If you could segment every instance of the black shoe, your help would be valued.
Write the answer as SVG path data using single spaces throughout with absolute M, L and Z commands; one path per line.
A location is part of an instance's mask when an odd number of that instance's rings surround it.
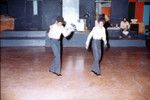
M 63 76 L 60 74 L 55 74 L 58 76 Z
M 56 74 L 58 76 L 63 76 L 60 74 L 58 74 L 54 72 L 54 74 Z
M 101 74 L 96 73 L 95 71 L 91 70 L 91 72 L 92 72 L 99 77 L 101 77 Z
M 58 76 L 63 76 L 60 74 L 58 74 L 54 72 L 52 73 L 55 74 Z
M 57 75 L 58 76 L 63 76 L 60 74 L 56 74 L 58 73 L 52 72 L 50 69 L 49 72 L 50 72 Z

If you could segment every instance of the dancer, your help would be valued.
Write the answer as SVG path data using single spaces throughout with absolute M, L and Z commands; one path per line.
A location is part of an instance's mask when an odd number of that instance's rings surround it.
M 99 14 L 96 19 L 95 22 L 95 26 L 98 26 L 98 19 L 100 18 L 101 19 L 105 19 L 104 27 L 106 31 L 106 35 L 107 45 L 108 49 L 110 47 L 109 42 L 109 36 L 107 28 L 111 26 L 110 24 L 110 20 L 108 16 L 105 14 Z
M 92 46 L 94 57 L 94 63 L 92 68 L 91 71 L 95 74 L 100 77 L 101 75 L 100 65 L 100 61 L 102 54 L 102 47 L 101 49 L 102 45 L 101 47 L 102 39 L 106 45 L 107 43 L 106 36 L 106 32 L 104 27 L 105 19 L 101 18 L 99 18 L 98 21 L 98 26 L 95 26 L 88 36 L 86 43 L 86 44 L 85 48 L 88 49 L 91 38 L 93 37 Z
M 62 76 L 61 73 L 61 51 L 60 46 L 61 48 L 60 43 L 60 38 L 62 33 L 64 37 L 67 37 L 72 31 L 72 27 L 67 28 L 63 26 L 64 22 L 64 18 L 60 16 L 59 15 L 56 19 L 56 23 L 52 25 L 50 25 L 50 30 L 48 34 L 49 37 L 51 41 L 51 47 L 55 57 L 49 69 L 49 72 L 53 72 L 52 73 L 57 75 L 58 76 Z

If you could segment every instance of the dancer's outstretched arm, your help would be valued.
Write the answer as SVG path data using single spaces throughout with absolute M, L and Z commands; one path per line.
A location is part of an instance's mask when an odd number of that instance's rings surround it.
M 91 40 L 91 39 L 93 36 L 95 29 L 93 27 L 93 29 L 89 34 L 87 39 L 85 48 L 88 49 L 89 48 L 89 44 Z

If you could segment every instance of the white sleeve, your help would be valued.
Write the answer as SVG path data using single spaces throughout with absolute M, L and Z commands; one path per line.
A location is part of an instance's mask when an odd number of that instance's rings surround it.
M 94 27 L 93 29 L 89 34 L 86 42 L 86 46 L 89 46 L 90 41 L 93 36 L 94 32 Z
M 51 27 L 49 26 L 53 27 L 50 29 L 49 30 L 48 36 L 50 39 L 53 32 L 53 29 L 54 24 L 52 25 L 48 26 Z

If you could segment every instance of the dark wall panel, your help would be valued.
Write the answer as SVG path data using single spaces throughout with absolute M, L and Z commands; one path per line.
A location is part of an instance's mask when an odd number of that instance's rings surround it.
M 43 30 L 47 29 L 49 25 L 54 23 L 56 21 L 56 17 L 61 15 L 61 9 L 62 5 L 61 0 L 44 0 L 38 1 L 38 15 L 33 15 L 33 1 L 29 0 L 8 0 L 8 14 L 12 17 L 16 18 L 15 25 L 15 29 L 18 30 L 27 30 L 34 29 Z
M 48 29 L 49 25 L 53 24 L 56 20 L 56 17 L 62 15 L 62 0 L 44 0 L 38 1 L 38 15 L 33 15 L 33 2 L 29 0 L 8 0 L 8 14 L 13 17 L 16 18 L 15 25 L 15 29 L 18 30 L 38 29 L 42 29 L 43 30 Z M 80 4 L 79 12 L 79 16 L 81 19 L 85 19 L 84 15 L 88 12 L 90 13 L 90 29 L 92 29 L 94 25 L 95 19 L 95 0 L 80 0 L 79 4 Z
M 8 0 L 8 14 L 13 17 L 16 18 L 15 24 L 15 28 L 16 30 L 31 29 L 48 29 L 49 25 L 54 23 L 56 21 L 56 17 L 62 14 L 62 0 L 44 0 L 38 1 L 38 15 L 33 15 L 33 5 L 32 1 L 28 0 Z M 120 23 L 123 17 L 127 17 L 128 19 L 128 0 L 112 0 L 111 18 L 111 23 Z M 81 19 L 85 19 L 85 17 L 84 15 L 88 12 L 90 15 L 90 22 L 89 20 L 90 25 L 90 29 L 92 29 L 94 27 L 95 21 L 95 0 L 79 0 L 79 18 Z
M 135 2 L 129 2 L 129 8 L 128 11 L 129 9 L 128 14 L 129 19 L 134 19 L 135 15 Z
M 8 5 L 6 4 L 0 4 L 0 14 L 6 14 L 7 16 L 8 12 Z
M 25 14 L 26 10 L 26 0 L 8 0 L 8 15 L 9 15 L 14 18 L 16 18 L 15 25 L 15 29 L 20 30 L 21 29 L 25 29 L 26 27 L 26 12 Z
M 33 15 L 33 1 L 27 1 L 26 4 L 26 13 L 25 11 L 26 15 L 26 29 L 30 29 L 34 30 L 41 29 L 41 25 L 42 21 L 41 22 L 42 19 L 42 15 L 41 17 L 42 13 L 42 2 L 40 1 L 38 1 L 38 14 L 37 15 Z
M 78 0 L 80 1 L 79 4 L 79 18 L 81 19 L 85 19 L 84 15 L 85 15 L 87 11 L 90 15 L 90 23 L 89 21 L 90 25 L 90 29 L 92 29 L 94 27 L 95 23 L 95 8 L 96 10 L 95 5 L 95 0 Z
M 47 29 L 49 26 L 49 25 L 53 24 L 56 20 L 56 17 L 61 15 L 61 11 L 62 13 L 61 9 L 62 5 L 61 0 L 43 0 L 42 8 L 43 6 L 42 13 L 43 11 L 42 16 L 42 27 L 43 29 Z
M 111 15 L 111 23 L 116 23 L 120 24 L 120 22 L 123 18 L 124 17 L 128 18 L 128 4 L 129 4 L 128 0 L 112 0 L 112 4 Z

